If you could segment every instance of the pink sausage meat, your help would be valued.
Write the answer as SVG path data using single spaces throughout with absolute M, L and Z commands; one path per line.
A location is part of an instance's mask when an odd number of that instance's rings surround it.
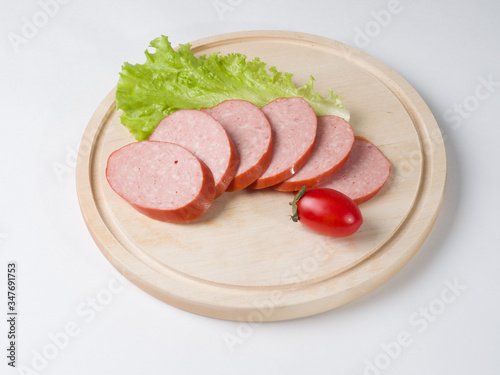
M 273 136 L 273 152 L 269 166 L 266 170 L 250 187 L 255 189 L 259 189 L 274 185 L 283 181 L 291 177 L 306 161 L 312 152 L 317 130 L 317 117 L 311 106 L 303 99 L 299 97 L 293 97 L 289 98 L 279 98 L 271 102 L 262 108 L 271 125 Z
M 262 111 L 256 106 L 248 101 L 240 100 L 227 100 L 212 108 L 202 109 L 207 113 L 216 119 L 224 128 L 234 143 L 238 155 L 239 163 L 234 178 L 225 191 L 235 191 L 245 188 L 259 178 L 267 168 L 271 159 L 272 151 L 272 138 L 271 125 Z
M 113 190 L 140 212 L 154 219 L 171 222 L 185 222 L 193 220 L 200 216 L 210 207 L 215 195 L 215 187 L 212 173 L 206 165 L 185 148 L 175 144 L 163 142 L 142 141 L 125 146 L 112 153 L 108 159 L 106 171 L 106 177 Z
M 184 147 L 204 162 L 210 169 L 214 177 L 216 193 L 216 197 L 220 196 L 231 182 L 235 174 L 238 162 L 237 154 L 233 143 L 224 129 L 221 124 L 209 115 L 200 110 L 183 109 L 173 113 L 161 120 L 153 133 L 149 137 L 149 141 L 158 141 L 174 143 Z
M 318 119 L 318 125 L 316 139 L 312 153 L 305 164 L 290 178 L 274 186 L 273 189 L 281 191 L 299 191 L 304 185 L 307 188 L 312 188 L 324 182 L 334 175 L 342 166 L 345 163 L 354 143 L 354 133 L 350 125 L 342 118 L 335 116 L 320 116 Z
M 353 147 L 345 164 L 336 174 L 321 186 L 337 190 L 347 195 L 358 204 L 362 203 L 373 197 L 382 187 L 389 177 L 391 168 L 389 160 L 371 143 L 363 139 L 356 138 Z

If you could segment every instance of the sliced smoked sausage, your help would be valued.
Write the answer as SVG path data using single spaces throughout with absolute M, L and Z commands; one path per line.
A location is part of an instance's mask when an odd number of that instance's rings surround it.
M 337 190 L 347 195 L 358 204 L 362 203 L 373 197 L 382 187 L 389 178 L 391 168 L 391 164 L 387 158 L 373 144 L 366 140 L 361 138 L 356 138 L 353 147 L 345 164 L 336 174 L 321 186 Z
M 262 111 L 252 103 L 244 100 L 227 100 L 212 108 L 206 108 L 202 110 L 216 119 L 224 128 L 233 142 L 237 151 L 239 163 L 234 178 L 225 191 L 235 191 L 243 189 L 260 177 L 267 168 L 271 159 L 272 151 L 272 138 L 271 125 Z
M 210 207 L 215 195 L 215 186 L 213 176 L 209 168 L 200 160 L 190 152 L 181 146 L 165 142 L 143 141 L 127 145 L 112 153 L 108 159 L 106 171 L 106 177 L 112 189 L 140 212 L 154 219 L 171 222 L 186 222 L 196 219 Z
M 317 117 L 313 109 L 303 98 L 297 97 L 291 97 L 289 98 L 279 98 L 271 102 L 262 108 L 271 125 L 273 140 L 273 151 L 270 164 L 266 170 L 249 188 L 259 189 L 274 185 L 283 181 L 291 177 L 306 161 L 312 152 L 317 130 Z
M 318 125 L 314 149 L 304 165 L 290 178 L 274 186 L 273 189 L 281 191 L 298 191 L 304 186 L 311 188 L 321 184 L 334 175 L 342 166 L 345 162 L 352 148 L 354 141 L 354 133 L 352 127 L 343 119 L 338 116 L 318 116 Z
M 220 123 L 212 117 L 203 111 L 188 109 L 182 109 L 173 113 L 161 120 L 154 132 L 150 135 L 149 140 L 175 143 L 186 148 L 205 163 L 210 169 L 214 177 L 216 193 L 216 197 L 220 196 L 231 182 L 234 177 L 237 168 L 238 160 L 236 150 L 232 141 Z

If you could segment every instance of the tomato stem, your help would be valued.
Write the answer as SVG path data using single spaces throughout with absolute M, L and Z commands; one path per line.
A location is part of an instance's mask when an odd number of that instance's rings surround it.
M 289 203 L 292 207 L 292 214 L 290 217 L 292 221 L 297 222 L 298 222 L 298 214 L 297 203 L 302 197 L 304 195 L 306 190 L 306 186 L 303 186 L 300 191 L 296 194 L 292 202 L 289 202 Z

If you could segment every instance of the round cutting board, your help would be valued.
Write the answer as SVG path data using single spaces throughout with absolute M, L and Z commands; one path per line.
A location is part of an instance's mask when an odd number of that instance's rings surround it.
M 374 198 L 360 206 L 365 221 L 359 231 L 350 237 L 339 239 L 318 235 L 289 219 L 292 194 L 267 189 L 256 191 L 245 189 L 238 192 L 224 193 L 200 219 L 186 224 L 175 224 L 156 221 L 140 214 L 112 191 L 105 178 L 106 161 L 113 151 L 135 140 L 120 122 L 115 106 L 115 89 L 105 98 L 92 117 L 81 142 L 77 166 L 77 187 L 80 206 L 89 231 L 106 257 L 127 278 L 150 294 L 170 304 L 194 313 L 224 319 L 248 321 L 273 321 L 302 317 L 326 311 L 348 302 L 372 290 L 397 272 L 417 251 L 431 230 L 442 202 L 446 178 L 446 160 L 442 137 L 434 117 L 420 96 L 402 77 L 374 58 L 354 48 L 323 37 L 280 31 L 254 31 L 220 35 L 192 42 L 194 54 L 240 52 L 252 58 L 257 56 L 280 71 L 291 72 L 297 85 L 303 85 L 312 74 L 315 79 L 315 89 L 326 94 L 329 87 L 341 95 L 351 114 L 350 122 L 356 134 L 373 142 L 393 164 L 390 179 Z

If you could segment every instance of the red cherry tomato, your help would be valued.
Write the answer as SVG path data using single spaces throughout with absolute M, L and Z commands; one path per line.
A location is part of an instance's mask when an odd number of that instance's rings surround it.
M 356 232 L 362 224 L 363 220 L 361 213 L 356 203 L 350 198 L 341 192 L 327 188 L 315 188 L 306 190 L 304 186 L 291 203 L 293 212 L 292 220 L 301 222 L 302 224 L 316 232 L 325 235 L 335 237 L 343 237 L 348 236 Z

